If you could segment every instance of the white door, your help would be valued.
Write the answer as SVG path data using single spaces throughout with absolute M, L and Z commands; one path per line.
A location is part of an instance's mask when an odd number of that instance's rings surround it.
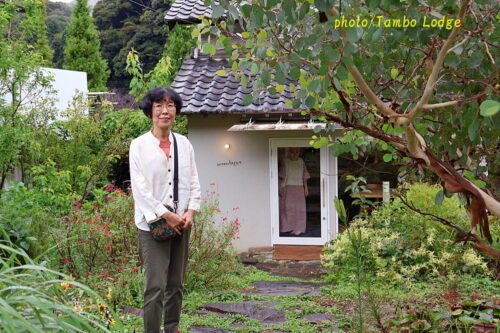
M 316 149 L 309 145 L 310 138 L 281 138 L 277 139 L 270 139 L 270 168 L 271 180 L 270 185 L 272 236 L 273 244 L 308 245 L 323 245 L 337 234 L 337 218 L 333 204 L 333 198 L 336 194 L 336 159 L 329 154 L 326 146 Z

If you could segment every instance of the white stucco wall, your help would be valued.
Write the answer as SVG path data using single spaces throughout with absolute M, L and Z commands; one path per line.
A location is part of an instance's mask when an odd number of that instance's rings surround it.
M 67 109 L 74 97 L 79 93 L 83 93 L 86 99 L 88 91 L 87 84 L 87 73 L 85 72 L 42 67 L 41 70 L 43 73 L 51 78 L 50 86 L 49 88 L 38 86 L 29 88 L 33 91 L 27 91 L 25 87 L 21 92 L 23 99 L 23 108 L 36 108 L 38 103 L 43 99 L 51 99 L 54 103 L 53 105 L 58 113 L 57 118 L 61 119 L 60 114 Z M 6 101 L 6 103 L 12 103 L 11 95 L 7 94 L 0 97 Z
M 239 117 L 232 115 L 213 115 L 207 116 L 189 115 L 189 139 L 194 146 L 200 181 L 203 195 L 208 191 L 216 191 L 220 198 L 220 209 L 229 217 L 237 217 L 240 221 L 240 239 L 235 241 L 235 245 L 238 251 L 246 251 L 251 247 L 272 246 L 271 234 L 269 143 L 269 138 L 308 137 L 312 136 L 312 131 L 264 131 L 228 132 L 227 129 L 239 121 Z M 230 161 L 237 162 L 235 165 L 217 165 Z M 226 143 L 230 144 L 230 150 L 223 149 Z M 232 211 L 237 206 L 238 210 Z
M 56 93 L 49 95 L 55 99 L 55 106 L 57 109 L 59 114 L 68 108 L 69 104 L 73 99 L 73 97 L 79 93 L 87 94 L 88 90 L 87 85 L 87 74 L 86 72 L 49 68 L 42 68 L 43 71 L 53 77 L 52 87 L 55 92 Z

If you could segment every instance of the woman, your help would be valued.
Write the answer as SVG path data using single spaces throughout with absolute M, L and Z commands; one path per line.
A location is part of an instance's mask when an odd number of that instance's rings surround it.
M 177 332 L 182 304 L 182 287 L 188 256 L 188 242 L 194 214 L 200 208 L 200 188 L 192 145 L 185 136 L 170 132 L 176 116 L 182 108 L 182 99 L 173 89 L 165 87 L 151 89 L 144 97 L 140 106 L 146 116 L 153 120 L 153 129 L 131 141 L 129 156 L 132 191 L 135 202 L 135 222 L 138 229 L 139 253 L 145 269 L 144 302 L 144 328 L 146 333 L 160 333 L 162 314 L 164 333 Z M 178 235 L 173 238 L 162 241 L 155 241 L 149 231 L 148 221 L 156 220 L 162 216 Z M 173 199 L 174 149 L 174 135 L 177 142 L 178 154 L 178 207 L 176 212 L 169 211 L 164 205 L 174 207 Z
M 309 194 L 307 181 L 310 177 L 309 173 L 303 160 L 300 156 L 300 148 L 292 147 L 288 149 L 288 156 L 283 159 L 279 173 L 280 218 L 280 233 L 290 232 L 297 237 L 306 231 L 307 216 L 306 203 L 306 198 Z

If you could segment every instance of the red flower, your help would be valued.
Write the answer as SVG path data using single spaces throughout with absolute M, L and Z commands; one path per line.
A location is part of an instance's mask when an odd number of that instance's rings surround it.
M 110 250 L 111 249 L 111 245 L 109 244 L 108 244 L 105 246 L 106 250 Z
M 137 272 L 138 272 L 138 269 L 135 267 L 131 267 L 132 271 Z

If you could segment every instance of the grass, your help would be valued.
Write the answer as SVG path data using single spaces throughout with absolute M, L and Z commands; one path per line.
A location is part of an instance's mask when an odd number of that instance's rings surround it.
M 341 313 L 337 312 L 338 307 L 325 307 L 316 301 L 319 296 L 282 296 L 268 297 L 243 293 L 236 290 L 223 291 L 192 292 L 184 297 L 184 311 L 181 317 L 180 331 L 187 331 L 192 326 L 205 326 L 245 333 L 250 332 L 262 332 L 266 330 L 278 330 L 292 332 L 314 333 L 324 331 L 331 331 L 333 323 L 326 323 L 317 325 L 311 324 L 305 320 L 300 320 L 303 316 L 314 313 L 324 313 L 329 314 L 336 318 L 340 318 L 339 323 L 347 322 Z M 200 315 L 196 313 L 205 303 L 232 303 L 246 301 L 275 301 L 281 303 L 274 308 L 284 310 L 287 321 L 284 325 L 265 324 L 241 315 L 229 314 L 223 318 L 214 314 L 206 315 Z M 262 281 L 293 281 L 302 282 L 297 278 L 280 277 L 270 275 L 266 272 L 249 267 L 239 280 L 234 282 L 240 289 L 250 289 L 253 282 Z
M 250 332 L 264 332 L 268 330 L 276 330 L 294 333 L 330 332 L 334 331 L 345 332 L 355 332 L 353 319 L 356 315 L 356 305 L 354 300 L 356 296 L 356 290 L 353 281 L 345 281 L 322 288 L 324 294 L 313 296 L 285 296 L 267 297 L 242 293 L 237 290 L 202 292 L 194 292 L 186 295 L 184 311 L 181 320 L 181 330 L 187 331 L 192 326 L 206 326 L 243 333 Z M 494 299 L 499 293 L 499 283 L 487 278 L 473 278 L 469 276 L 465 276 L 453 281 L 438 279 L 430 283 L 416 283 L 410 288 L 400 288 L 392 287 L 386 283 L 376 283 L 371 287 L 375 292 L 376 306 L 385 322 L 389 326 L 388 320 L 394 320 L 393 328 L 407 321 L 416 320 L 411 313 L 413 308 L 427 318 L 443 316 L 448 319 L 447 323 L 434 328 L 438 330 L 457 331 L 453 328 L 462 325 L 458 318 L 450 317 L 452 310 L 445 296 L 450 289 L 458 291 L 460 298 L 460 302 L 466 303 L 474 293 L 479 293 L 486 299 Z M 280 303 L 274 307 L 283 310 L 286 315 L 287 323 L 280 325 L 264 324 L 240 315 L 228 314 L 223 318 L 216 315 L 201 315 L 197 313 L 203 304 L 217 302 L 222 303 L 243 302 L 246 301 L 276 301 Z M 268 281 L 301 280 L 272 276 L 265 272 L 250 269 L 235 285 L 248 289 L 253 281 Z M 336 321 L 312 324 L 302 319 L 306 314 L 323 313 L 334 317 Z M 379 332 L 374 319 L 368 305 L 363 312 L 366 319 L 366 331 Z M 428 319 L 433 325 L 440 325 L 438 321 L 434 322 Z M 461 326 L 467 331 L 471 327 Z
M 355 332 L 354 319 L 356 315 L 356 288 L 354 282 L 344 277 L 340 277 L 322 289 L 323 295 L 283 296 L 268 297 L 244 293 L 240 290 L 252 288 L 251 283 L 259 281 L 301 281 L 300 279 L 274 276 L 251 267 L 243 267 L 238 275 L 231 277 L 234 288 L 230 290 L 197 290 L 185 295 L 180 327 L 181 331 L 188 332 L 191 326 L 205 326 L 234 331 L 240 333 L 263 332 L 267 330 L 276 330 L 293 333 L 340 332 Z M 451 307 L 446 295 L 457 297 L 456 304 L 465 304 L 470 299 L 492 300 L 500 294 L 500 284 L 488 277 L 473 277 L 466 275 L 450 280 L 439 278 L 429 283 L 414 283 L 410 289 L 393 287 L 386 283 L 377 282 L 372 285 L 372 289 L 375 293 L 376 305 L 384 317 L 385 323 L 392 319 L 394 328 L 414 319 L 416 315 L 428 318 L 445 315 L 448 322 L 437 330 L 453 332 L 457 326 L 470 331 L 472 326 L 465 325 L 463 321 L 474 316 L 478 317 L 479 310 L 472 310 L 468 317 L 453 316 Z M 7 283 L 20 287 L 16 289 L 18 299 L 22 298 L 24 302 L 33 304 L 26 306 L 11 302 L 11 310 L 16 311 L 28 321 L 37 321 L 36 311 L 31 311 L 31 315 L 25 316 L 22 307 L 35 309 L 42 306 L 44 301 L 55 296 L 51 293 L 60 289 L 60 284 L 67 282 L 62 275 L 52 272 L 41 266 L 37 266 L 27 257 L 23 259 L 28 265 L 23 265 L 6 256 L 2 259 L 4 279 L 0 281 L 3 292 L 8 288 Z M 231 314 L 221 317 L 215 314 L 202 315 L 197 312 L 207 303 L 231 303 L 245 301 L 275 301 L 280 303 L 274 308 L 284 310 L 286 317 L 286 324 L 265 324 L 241 315 Z M 54 313 L 65 314 L 46 319 L 57 322 L 54 327 L 65 327 L 67 331 L 108 331 L 97 315 L 75 311 L 71 301 L 66 303 L 56 302 L 56 306 L 49 309 L 43 316 L 49 316 Z M 110 332 L 139 333 L 143 332 L 143 319 L 129 314 L 118 314 L 116 323 L 109 328 Z M 312 324 L 301 318 L 308 314 L 321 313 L 334 317 L 336 321 Z M 376 324 L 371 315 L 369 307 L 365 307 L 364 313 L 367 331 L 377 331 Z M 23 294 L 23 287 L 38 291 L 44 298 L 38 301 Z M 22 270 L 22 274 L 12 274 L 7 265 Z M 491 314 L 491 322 L 498 321 L 498 311 Z M 2 331 L 15 332 L 14 328 L 4 326 Z M 43 278 L 42 273 L 55 274 L 49 279 Z M 14 257 L 23 257 L 23 253 L 16 250 Z M 427 319 L 433 325 L 437 325 L 432 319 Z

